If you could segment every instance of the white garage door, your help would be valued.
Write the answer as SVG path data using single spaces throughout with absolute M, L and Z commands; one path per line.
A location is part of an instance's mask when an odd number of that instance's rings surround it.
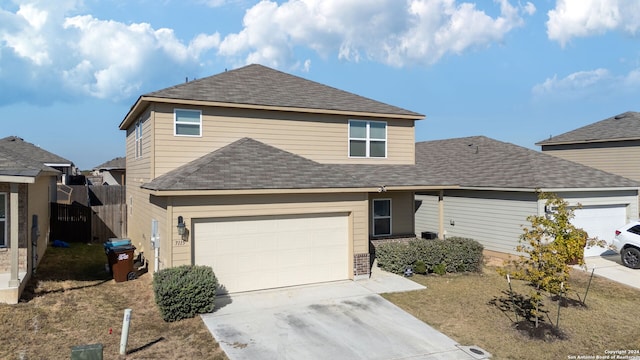
M 613 205 L 611 206 L 586 206 L 580 209 L 575 210 L 575 216 L 572 222 L 574 226 L 581 228 L 587 232 L 590 237 L 597 237 L 601 240 L 606 240 L 610 245 L 615 235 L 615 230 L 626 223 L 626 206 L 622 205 Z M 585 256 L 598 256 L 604 254 L 608 249 L 595 246 L 590 248 L 585 248 Z
M 194 256 L 196 264 L 212 266 L 220 285 L 230 293 L 330 281 L 348 279 L 348 218 L 346 214 L 314 215 L 245 217 L 210 219 L 194 222 Z

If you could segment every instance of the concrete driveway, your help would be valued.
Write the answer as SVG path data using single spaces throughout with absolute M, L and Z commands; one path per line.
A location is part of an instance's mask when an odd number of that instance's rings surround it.
M 489 353 L 477 347 L 461 346 L 450 338 L 432 328 L 381 297 L 378 292 L 409 290 L 424 288 L 410 280 L 388 273 L 394 277 L 379 276 L 366 280 L 344 281 L 238 294 L 217 298 L 217 309 L 214 313 L 202 315 L 204 322 L 230 359 L 393 359 L 482 359 L 490 357 Z
M 621 262 L 620 255 L 618 254 L 611 255 L 607 255 L 591 257 L 585 257 L 585 264 L 587 268 L 577 267 L 576 268 L 587 271 L 591 274 L 592 270 L 594 274 L 626 285 L 640 289 L 640 269 L 633 269 L 625 267 Z

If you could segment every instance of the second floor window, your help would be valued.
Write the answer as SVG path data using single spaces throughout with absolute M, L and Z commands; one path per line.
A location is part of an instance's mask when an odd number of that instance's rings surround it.
M 386 157 L 386 141 L 387 137 L 386 130 L 386 122 L 374 121 L 350 120 L 349 123 L 349 157 L 384 158 Z
M 186 136 L 201 136 L 202 119 L 201 112 L 202 111 L 196 110 L 175 109 L 174 112 L 175 125 L 174 130 L 175 135 Z
M 141 120 L 138 120 L 135 125 L 135 158 L 139 158 L 142 157 L 142 138 L 143 124 Z

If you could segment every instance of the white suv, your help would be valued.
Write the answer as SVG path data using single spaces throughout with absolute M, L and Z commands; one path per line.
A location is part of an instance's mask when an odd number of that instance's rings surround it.
M 640 269 L 640 219 L 629 223 L 615 231 L 615 237 L 613 241 L 613 244 L 619 252 L 621 256 L 621 260 L 624 266 L 635 269 Z

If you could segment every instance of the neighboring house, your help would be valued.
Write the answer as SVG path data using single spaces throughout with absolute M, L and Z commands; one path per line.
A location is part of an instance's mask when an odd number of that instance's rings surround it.
M 44 164 L 51 159 L 52 154 L 17 137 L 0 138 L 0 302 L 16 304 L 27 282 L 45 251 L 49 239 L 50 203 L 55 202 L 56 192 L 56 179 L 60 175 L 59 171 Z
M 22 146 L 25 151 L 31 151 L 30 155 L 34 158 L 40 159 L 46 166 L 53 168 L 59 171 L 57 179 L 58 184 L 69 184 L 69 179 L 78 174 L 77 173 L 77 169 L 72 161 L 66 159 L 60 156 L 45 150 L 35 145 L 25 142 L 22 138 L 11 136 L 0 140 L 0 147 L 4 147 L 8 145 L 11 149 L 16 147 L 20 150 Z
M 92 169 L 92 175 L 89 179 L 93 185 L 125 185 L 126 163 L 126 157 L 117 157 Z
M 626 112 L 536 143 L 543 152 L 605 171 L 623 176 L 640 182 L 640 112 Z
M 474 238 L 483 244 L 488 253 L 493 255 L 514 254 L 518 239 L 523 233 L 522 225 L 528 225 L 527 216 L 545 214 L 545 204 L 536 197 L 539 191 L 556 193 L 573 205 L 581 204 L 582 208 L 576 209 L 573 224 L 587 231 L 588 235 L 612 242 L 616 228 L 634 218 L 638 212 L 637 201 L 639 182 L 512 144 L 479 136 L 454 139 L 422 142 L 416 144 L 416 156 L 419 167 L 440 176 L 439 182 L 449 182 L 459 184 L 459 189 L 426 192 L 415 196 L 419 206 L 416 212 L 416 232 L 430 231 L 448 235 Z M 599 255 L 607 251 L 603 247 L 592 247 L 585 250 L 585 256 Z
M 415 124 L 423 115 L 353 94 L 259 65 L 244 67 L 140 96 L 120 124 L 120 129 L 126 131 L 128 236 L 150 262 L 150 270 L 156 270 L 186 264 L 211 265 L 224 291 L 235 292 L 363 277 L 370 275 L 371 258 L 370 240 L 415 236 L 416 193 L 446 194 L 461 187 L 465 179 L 445 171 L 452 159 L 438 157 L 444 164 L 428 161 L 437 154 L 416 153 Z M 637 183 L 594 170 L 587 175 L 596 174 L 611 181 L 600 191 L 623 198 L 637 194 Z M 491 185 L 479 183 L 469 187 L 475 190 L 505 191 L 500 183 Z M 495 249 L 510 252 L 517 243 L 517 234 L 509 244 Z M 428 224 L 421 232 L 442 228 L 442 224 Z M 539 209 L 533 190 L 529 189 L 534 199 L 534 210 Z

